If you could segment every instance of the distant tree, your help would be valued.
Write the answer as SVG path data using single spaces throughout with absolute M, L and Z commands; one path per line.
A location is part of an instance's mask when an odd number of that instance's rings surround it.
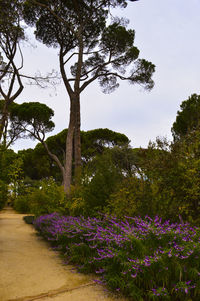
M 14 122 L 14 118 L 16 110 L 17 109 L 19 105 L 17 103 L 13 102 L 7 107 L 7 116 L 4 125 L 4 127 L 2 135 L 2 143 L 1 141 L 2 148 L 7 149 L 14 143 L 17 139 L 22 138 L 25 136 L 24 129 L 21 128 L 18 124 Z M 3 115 L 3 112 L 5 104 L 5 100 L 0 100 L 0 115 Z
M 39 179 L 52 176 L 59 182 L 63 182 L 63 174 L 61 168 L 59 171 L 58 166 L 52 156 L 48 156 L 48 154 L 43 146 L 43 141 L 42 143 L 37 144 L 35 148 L 21 151 L 19 151 L 19 155 L 23 157 L 25 174 L 26 175 L 33 179 Z M 81 159 L 84 165 L 84 166 L 96 156 L 103 153 L 104 150 L 108 148 L 112 148 L 117 145 L 123 145 L 128 143 L 130 141 L 126 135 L 112 131 L 108 129 L 96 129 L 89 131 L 81 131 L 82 155 Z M 64 165 L 64 155 L 65 145 L 67 133 L 67 129 L 66 129 L 55 135 L 48 137 L 45 141 L 46 147 L 48 147 L 49 152 L 53 154 L 60 161 L 60 165 Z
M 171 130 L 175 141 L 186 135 L 190 132 L 197 129 L 200 125 L 200 95 L 194 94 L 192 94 L 189 98 L 181 103 L 180 107 L 180 111 L 177 112 L 177 114 L 176 121 L 174 122 Z
M 139 84 L 150 90 L 153 86 L 152 76 L 156 67 L 151 63 L 143 59 L 139 59 L 139 51 L 134 45 L 135 31 L 126 28 L 126 20 L 118 18 L 112 18 L 111 24 L 107 26 L 110 8 L 118 6 L 125 7 L 127 3 L 125 0 L 86 0 L 82 1 L 74 0 L 65 1 L 59 0 L 42 1 L 30 0 L 25 1 L 25 20 L 30 24 L 36 26 L 36 38 L 48 46 L 59 47 L 59 58 L 60 70 L 65 87 L 70 100 L 70 117 L 66 142 L 65 159 L 64 171 L 65 175 L 64 188 L 66 193 L 70 193 L 70 186 L 72 178 L 72 164 L 74 155 L 76 179 L 79 176 L 81 163 L 80 110 L 80 95 L 90 84 L 97 80 L 105 93 L 113 92 L 119 85 L 118 80 L 127 81 L 132 84 Z M 68 74 L 70 69 L 71 75 Z
M 128 137 L 124 134 L 113 131 L 106 128 L 105 129 L 99 128 L 101 129 L 96 129 L 88 131 L 81 131 L 81 137 L 82 155 L 81 157 L 83 162 L 88 163 L 86 162 L 91 161 L 92 158 L 98 154 L 102 154 L 105 150 L 117 146 L 128 145 L 129 141 Z
M 38 102 L 25 102 L 19 105 L 14 104 L 16 105 L 14 107 L 11 111 L 10 118 L 14 125 L 15 126 L 17 125 L 23 129 L 26 134 L 32 138 L 39 138 L 42 142 L 45 138 L 46 133 L 47 133 L 53 130 L 55 125 L 51 119 L 52 118 L 54 114 L 53 110 L 46 105 Z M 11 130 L 12 132 L 12 127 Z
M 106 151 L 109 152 L 111 157 L 114 164 L 118 169 L 123 174 L 125 178 L 127 177 L 131 177 L 135 176 L 137 177 L 140 172 L 139 158 L 138 157 L 137 153 L 137 149 L 133 149 L 128 143 L 120 145 L 116 145 L 112 148 Z
M 8 109 L 7 119 L 4 130 L 4 145 L 3 143 L 4 148 L 7 148 L 15 141 L 20 138 L 28 138 L 37 139 L 42 142 L 46 139 L 46 134 L 54 129 L 54 124 L 51 120 L 54 114 L 53 110 L 44 104 L 38 102 L 34 102 L 26 103 L 27 102 L 20 104 L 15 103 L 11 103 Z M 4 101 L 0 101 L 0 112 L 4 105 Z

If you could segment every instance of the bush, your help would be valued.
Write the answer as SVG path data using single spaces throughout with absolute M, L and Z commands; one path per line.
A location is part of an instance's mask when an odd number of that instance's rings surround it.
M 14 201 L 14 208 L 17 212 L 22 213 L 30 213 L 30 204 L 29 195 L 27 194 L 25 195 L 21 195 L 17 196 L 17 197 Z
M 57 185 L 53 178 L 49 178 L 51 179 L 46 179 L 40 182 L 40 187 L 25 187 L 22 194 L 18 195 L 14 202 L 14 209 L 21 213 L 31 213 L 37 216 L 54 212 L 60 212 L 64 213 L 66 210 L 65 208 L 66 204 L 65 195 L 63 187 Z
M 8 194 L 7 186 L 1 179 L 0 181 L 0 210 L 4 207 L 7 201 L 7 192 Z
M 144 183 L 144 181 L 135 177 L 131 177 L 129 178 L 125 178 L 117 188 L 116 186 L 116 191 L 112 194 L 111 194 L 108 206 L 108 212 L 122 219 L 125 216 L 132 216 L 136 215 L 145 216 L 147 213 L 152 216 L 152 203 L 148 201 L 151 196 L 149 189 L 148 182 Z
M 70 195 L 66 197 L 65 212 L 65 214 L 72 216 L 75 216 L 86 215 L 86 206 L 83 194 L 84 190 L 84 185 L 76 186 L 71 185 L 71 188 Z
M 35 219 L 35 217 L 33 216 L 24 216 L 23 218 L 26 223 L 29 224 L 33 224 Z
M 88 168 L 89 172 L 87 176 L 88 176 L 88 182 L 84 183 L 82 194 L 85 204 L 85 212 L 90 215 L 96 214 L 96 212 L 104 210 L 108 204 L 110 196 L 115 190 L 117 186 L 121 181 L 123 177 L 122 175 L 112 161 L 112 158 L 109 152 L 105 152 L 104 154 L 95 158 L 91 163 L 91 168 L 92 169 Z
M 28 201 L 30 208 L 30 212 L 36 215 L 37 216 L 54 212 L 64 212 L 65 210 L 65 206 L 66 202 L 65 199 L 65 195 L 63 187 L 57 185 L 55 181 L 51 178 L 50 179 L 41 181 L 41 185 L 40 188 L 34 188 L 30 194 L 28 196 Z

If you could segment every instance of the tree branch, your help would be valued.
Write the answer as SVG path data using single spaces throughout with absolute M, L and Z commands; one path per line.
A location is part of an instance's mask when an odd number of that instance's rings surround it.
M 81 86 L 80 91 L 81 92 L 91 83 L 95 80 L 100 76 L 106 75 L 104 74 L 99 74 L 99 72 L 103 70 L 103 68 L 110 64 L 111 62 L 112 64 L 111 57 L 110 55 L 109 58 L 107 62 L 101 65 L 99 65 L 96 67 L 95 67 L 87 72 L 88 73 L 82 74 L 88 76 L 88 74 L 95 70 L 96 69 L 97 69 L 94 76 L 92 77 Z
M 66 88 L 69 95 L 72 95 L 73 93 L 73 91 L 70 85 L 65 71 L 64 64 L 63 48 L 61 45 L 60 49 L 59 56 L 60 69 L 62 78 L 63 78 L 64 84 Z

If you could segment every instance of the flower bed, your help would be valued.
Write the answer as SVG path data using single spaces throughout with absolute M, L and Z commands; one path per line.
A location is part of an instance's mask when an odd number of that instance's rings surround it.
M 135 301 L 140 300 L 200 300 L 200 230 L 196 227 L 192 227 L 188 224 L 173 224 L 168 221 L 163 223 L 158 217 L 152 220 L 149 216 L 143 219 L 137 217 L 133 218 L 128 217 L 124 220 L 120 221 L 113 217 L 104 216 L 100 219 L 79 217 L 70 217 L 61 216 L 56 213 L 38 217 L 34 223 L 34 225 L 41 235 L 64 253 L 69 263 L 77 264 L 79 269 L 84 272 L 93 272 L 101 276 L 101 281 L 111 289 L 119 292 Z

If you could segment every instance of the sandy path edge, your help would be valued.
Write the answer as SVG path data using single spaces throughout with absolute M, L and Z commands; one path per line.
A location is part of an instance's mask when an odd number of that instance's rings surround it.
M 109 294 L 100 286 L 94 283 L 91 277 L 84 275 L 74 271 L 72 266 L 67 266 L 63 264 L 57 252 L 51 250 L 46 242 L 36 235 L 36 232 L 32 226 L 24 223 L 22 214 L 18 214 L 10 208 L 6 208 L 0 212 L 0 301 L 27 301 L 40 300 L 45 301 L 49 300 L 54 301 L 97 301 L 101 300 L 110 301 L 120 300 Z M 126 299 L 120 299 L 122 301 Z

